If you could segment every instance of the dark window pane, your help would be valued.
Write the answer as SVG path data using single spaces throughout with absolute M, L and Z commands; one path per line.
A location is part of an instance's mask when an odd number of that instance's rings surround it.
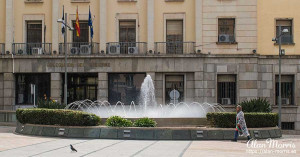
M 223 104 L 236 104 L 236 76 L 234 75 L 218 75 L 217 91 L 218 103 Z
M 42 21 L 28 21 L 27 24 L 27 43 L 42 43 Z
M 167 104 L 170 103 L 179 103 L 184 101 L 184 75 L 166 75 L 165 78 L 165 101 Z M 175 90 L 179 92 L 179 98 L 177 99 L 172 99 L 175 97 L 170 97 L 170 93 L 174 90 Z
M 86 21 L 80 21 L 79 25 L 80 27 L 80 37 L 77 37 L 76 32 L 76 30 L 73 31 L 73 42 L 79 42 L 88 43 L 89 41 L 89 29 L 88 22 Z M 75 25 L 76 21 L 73 21 L 73 27 L 75 30 Z
M 284 43 L 293 43 L 293 39 L 292 20 L 277 20 L 276 23 L 276 36 L 278 37 L 280 36 L 280 32 L 281 32 L 285 29 L 289 30 L 288 31 L 288 32 L 283 34 L 281 37 L 281 42 Z M 281 26 L 281 31 L 279 31 L 279 26 Z
M 125 105 L 129 105 L 133 100 L 136 104 L 138 103 L 138 99 L 141 87 L 142 84 L 146 75 L 147 74 L 141 73 L 123 73 L 119 74 L 109 74 L 109 79 L 108 77 L 109 83 L 109 95 L 108 99 L 111 104 L 115 104 L 119 101 L 125 104 Z
M 294 77 L 290 75 L 283 75 L 281 81 L 281 88 L 282 104 L 285 105 L 293 105 L 294 103 Z M 276 76 L 276 83 L 275 87 L 276 93 L 276 98 L 275 102 L 278 106 L 279 87 L 279 83 L 278 76 Z
M 183 20 L 167 20 L 166 22 L 167 26 L 166 30 L 167 34 L 166 39 L 167 44 L 166 46 L 166 50 L 168 54 L 182 54 L 183 52 Z
M 130 47 L 134 47 L 136 46 L 135 41 L 136 43 L 136 21 L 120 21 L 119 24 L 119 36 L 120 48 L 121 54 L 128 54 L 128 48 Z
M 235 19 L 218 19 L 218 30 L 219 40 L 217 41 L 222 42 L 234 42 L 235 40 Z
M 70 103 L 76 101 L 88 99 L 93 101 L 97 100 L 97 89 L 98 85 L 97 81 L 98 79 L 98 75 L 94 73 L 90 74 L 68 74 L 68 103 Z
M 31 95 L 31 84 L 35 84 L 36 102 L 35 100 L 36 104 L 38 99 L 42 99 L 44 98 L 44 94 L 47 98 L 50 98 L 50 74 L 16 74 L 16 104 L 31 104 L 31 106 L 34 102 L 33 99 L 33 95 Z

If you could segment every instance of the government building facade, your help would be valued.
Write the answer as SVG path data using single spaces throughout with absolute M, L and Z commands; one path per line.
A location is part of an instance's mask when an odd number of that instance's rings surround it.
M 282 37 L 282 47 L 285 51 L 282 61 L 282 127 L 288 132 L 300 134 L 300 44 L 300 16 L 298 12 L 299 0 L 274 0 L 270 1 L 260 0 L 0 0 L 0 7 L 0 76 L 0 110 L 14 110 L 21 107 L 33 106 L 34 100 L 31 93 L 31 84 L 35 85 L 36 99 L 47 97 L 63 103 L 64 97 L 64 74 L 66 65 L 68 74 L 68 102 L 87 99 L 94 100 L 108 101 L 113 104 L 119 101 L 129 105 L 131 101 L 138 101 L 138 94 L 145 76 L 150 75 L 154 82 L 157 102 L 161 104 L 171 103 L 169 92 L 175 89 L 179 92 L 178 102 L 199 102 L 218 103 L 228 110 L 232 110 L 235 105 L 243 101 L 258 98 L 266 98 L 272 105 L 274 113 L 278 111 L 278 105 L 279 44 L 271 40 L 280 34 L 284 28 L 289 31 Z M 64 37 L 62 33 L 62 24 L 57 21 L 63 17 L 63 9 L 67 16 L 68 25 L 75 28 L 77 8 L 80 30 L 80 36 L 75 35 L 77 31 L 66 29 L 68 43 L 64 44 Z M 92 39 L 89 24 L 89 7 L 92 17 L 94 34 Z M 65 52 L 69 61 L 65 64 Z

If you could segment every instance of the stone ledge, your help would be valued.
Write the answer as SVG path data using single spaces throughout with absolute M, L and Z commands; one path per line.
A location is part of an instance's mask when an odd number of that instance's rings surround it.
M 167 127 L 145 128 L 138 128 L 134 127 L 130 128 L 118 128 L 101 126 L 91 127 L 81 127 L 71 126 L 73 127 L 57 126 L 42 125 L 22 124 L 18 123 L 15 132 L 21 134 L 25 135 L 44 136 L 53 137 L 76 138 L 82 138 L 105 139 L 117 139 L 140 140 L 228 140 L 233 139 L 234 132 L 235 128 L 218 128 L 196 127 Z M 282 133 L 281 130 L 275 127 L 269 128 L 249 128 L 249 132 L 251 136 L 257 139 L 278 138 L 282 137 Z M 247 138 L 241 137 L 242 140 Z

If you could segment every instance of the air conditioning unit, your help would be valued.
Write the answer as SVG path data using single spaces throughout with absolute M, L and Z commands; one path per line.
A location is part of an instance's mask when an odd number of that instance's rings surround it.
M 23 49 L 22 49 L 20 49 L 16 52 L 20 55 L 26 54 L 25 53 Z
M 71 47 L 70 52 L 73 56 L 74 55 L 78 54 L 78 50 L 79 51 L 77 47 Z
M 88 45 L 81 45 L 80 48 L 80 54 L 82 55 L 86 55 L 91 54 L 91 47 Z
M 128 47 L 128 54 L 138 54 L 138 48 L 136 47 Z
M 226 34 L 223 34 L 219 35 L 219 42 L 230 42 L 230 35 Z
M 120 45 L 110 45 L 108 51 L 109 54 L 120 54 Z
M 32 54 L 39 55 L 43 54 L 43 49 L 41 48 L 32 48 Z
M 282 105 L 289 105 L 290 103 L 289 99 L 287 98 L 282 98 Z
M 222 104 L 225 105 L 230 105 L 231 103 L 231 99 L 229 98 L 222 98 L 221 101 Z

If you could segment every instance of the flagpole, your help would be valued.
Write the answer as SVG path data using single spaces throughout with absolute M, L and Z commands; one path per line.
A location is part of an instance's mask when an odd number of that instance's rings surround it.
M 93 54 L 93 37 L 91 35 L 91 27 L 93 26 L 89 26 L 90 28 L 91 44 L 91 54 Z M 89 18 L 91 19 L 88 19 L 92 22 L 91 16 L 90 5 L 89 8 Z
M 64 104 L 67 105 L 67 31 L 64 31 L 64 43 L 65 59 L 65 79 L 64 83 L 65 81 L 64 86 Z M 65 20 L 64 22 L 66 26 L 67 23 L 67 13 L 65 13 L 65 17 L 64 21 Z

